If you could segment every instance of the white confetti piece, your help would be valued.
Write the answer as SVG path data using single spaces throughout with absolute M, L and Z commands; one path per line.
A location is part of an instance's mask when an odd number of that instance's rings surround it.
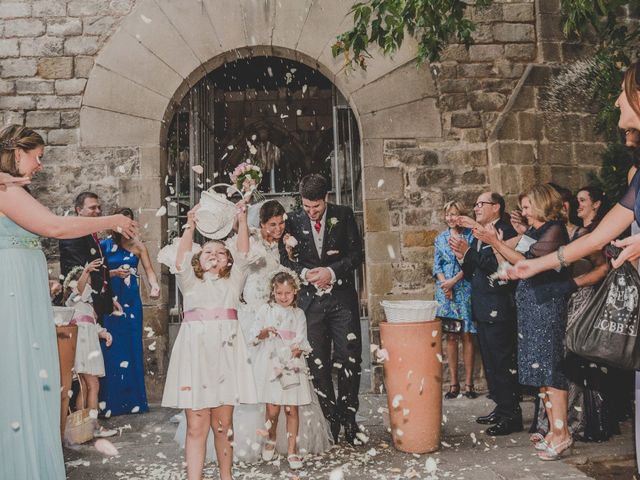
M 497 317 L 497 311 L 493 310 L 495 311 L 491 311 L 490 313 L 490 317 L 494 318 Z
M 432 333 L 432 337 L 436 337 L 438 335 L 438 331 L 436 330 L 435 329 Z
M 155 216 L 157 217 L 161 217 L 165 215 L 166 215 L 167 211 L 166 207 L 163 205 L 157 210 Z
M 20 428 L 20 423 L 16 421 L 15 421 L 11 423 L 10 426 L 13 431 L 18 431 Z
M 118 455 L 118 450 L 108 439 L 100 438 L 96 441 L 94 446 L 96 450 L 104 455 L 109 456 L 114 456 Z
M 98 417 L 98 410 L 94 409 L 91 409 L 89 412 L 89 417 L 92 419 L 96 420 Z
M 199 174 L 203 174 L 204 170 L 202 166 L 200 165 L 194 165 L 193 167 L 192 165 L 192 169 L 195 173 Z
M 129 362 L 127 361 L 123 361 L 120 363 L 120 367 L 123 368 L 128 368 Z
M 384 185 L 385 181 L 384 179 L 379 179 L 377 183 L 377 188 L 381 188 Z
M 155 341 L 149 345 L 148 349 L 151 351 L 155 351 L 156 349 L 156 341 Z
M 165 459 L 167 458 L 165 454 L 161 452 L 158 452 L 156 455 L 158 458 Z
M 42 379 L 47 379 L 48 377 L 48 373 L 45 369 L 41 369 L 39 372 L 39 377 Z
M 395 395 L 392 401 L 392 407 L 397 409 L 400 405 L 400 403 L 403 399 L 403 396 L 399 394 Z
M 138 413 L 140 411 L 140 407 L 138 406 L 136 406 L 131 409 L 131 413 Z
M 436 353 L 436 356 L 439 362 L 441 363 L 443 362 L 443 358 L 441 354 L 440 353 Z
M 400 437 L 402 437 L 404 434 L 403 430 L 402 430 L 398 428 L 397 430 L 396 428 L 396 435 Z
M 346 340 L 352 341 L 357 339 L 357 336 L 353 333 L 349 333 L 346 338 L 348 339 Z
M 557 418 L 554 422 L 554 426 L 558 429 L 562 429 L 564 426 L 564 422 L 562 420 L 558 419 Z
M 374 449 L 376 448 L 372 448 L 365 453 L 371 457 L 375 457 L 377 455 L 377 451 Z
M 531 363 L 531 367 L 534 369 L 536 369 L 540 367 L 541 366 L 537 363 L 533 363 L 532 365 Z
M 99 402 L 99 406 L 98 404 L 100 410 L 105 410 L 106 406 L 106 402 L 104 401 Z
M 428 457 L 425 463 L 425 469 L 426 473 L 430 474 L 434 474 L 437 470 L 437 464 L 436 460 L 432 457 Z M 451 445 L 446 445 L 444 444 L 446 443 L 442 442 L 441 443 L 446 446 L 450 446 Z
M 390 259 L 395 259 L 396 257 L 395 251 L 392 245 L 388 244 L 390 245 L 387 245 L 388 255 Z
M 144 15 L 142 14 L 140 14 L 140 17 L 144 23 L 149 24 L 153 21 L 152 20 Z

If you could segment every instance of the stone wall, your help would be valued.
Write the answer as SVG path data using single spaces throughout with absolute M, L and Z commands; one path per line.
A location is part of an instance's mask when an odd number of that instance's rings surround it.
M 373 341 L 378 344 L 377 325 L 383 317 L 378 301 L 389 294 L 407 297 L 432 297 L 434 285 L 431 274 L 434 238 L 443 227 L 442 207 L 447 200 L 460 199 L 470 206 L 481 191 L 492 188 L 512 197 L 534 181 L 556 180 L 573 188 L 584 181 L 585 172 L 597 169 L 600 141 L 592 133 L 593 116 L 580 112 L 550 116 L 539 111 L 544 82 L 559 64 L 585 54 L 585 47 L 564 42 L 560 33 L 559 0 L 496 0 L 489 8 L 469 12 L 478 27 L 470 50 L 455 44 L 446 49 L 440 63 L 416 69 L 414 44 L 412 40 L 391 59 L 375 55 L 368 71 L 344 76 L 341 59 L 331 59 L 330 42 L 352 21 L 345 17 L 349 4 L 343 0 L 302 0 L 283 6 L 277 1 L 263 3 L 268 14 L 259 15 L 254 3 L 238 0 L 183 0 L 179 8 L 170 0 L 0 0 L 0 107 L 2 123 L 20 123 L 36 128 L 49 144 L 44 157 L 46 169 L 32 189 L 38 198 L 61 214 L 70 209 L 74 195 L 87 188 L 100 193 L 107 210 L 120 203 L 140 209 L 141 224 L 148 227 L 152 257 L 167 226 L 153 214 L 163 201 L 162 182 L 166 160 L 161 139 L 172 109 L 194 83 L 226 60 L 262 51 L 306 62 L 333 80 L 354 108 L 361 127 L 369 299 Z M 160 379 L 150 384 L 152 398 L 160 389 L 166 358 L 166 309 L 163 303 L 145 300 L 145 323 L 159 335 L 156 352 L 147 352 L 147 369 Z

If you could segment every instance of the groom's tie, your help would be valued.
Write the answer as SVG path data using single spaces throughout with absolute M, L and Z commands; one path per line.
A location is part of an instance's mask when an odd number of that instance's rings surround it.
M 319 234 L 321 229 L 322 225 L 320 220 L 317 220 L 314 225 L 314 227 L 317 233 Z

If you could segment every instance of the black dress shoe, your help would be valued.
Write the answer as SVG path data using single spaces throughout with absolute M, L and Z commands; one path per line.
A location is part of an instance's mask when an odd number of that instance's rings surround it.
M 350 444 L 356 446 L 364 445 L 368 439 L 365 434 L 358 436 L 361 431 L 355 420 L 344 424 L 345 434 L 345 440 Z
M 478 424 L 487 425 L 492 425 L 498 423 L 500 419 L 496 413 L 495 411 L 487 415 L 478 417 L 477 416 L 476 421 Z
M 487 428 L 486 433 L 491 436 L 498 436 L 507 435 L 515 432 L 519 432 L 523 431 L 523 425 L 521 416 L 514 418 L 501 418 L 500 421 L 491 427 Z
M 339 443 L 338 442 L 341 426 L 340 422 L 336 420 L 337 421 L 331 421 L 330 424 L 330 430 L 335 444 Z

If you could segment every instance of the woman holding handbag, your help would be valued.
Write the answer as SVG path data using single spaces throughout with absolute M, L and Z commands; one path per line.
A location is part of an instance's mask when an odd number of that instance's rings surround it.
M 450 385 L 449 390 L 445 395 L 446 400 L 458 397 L 460 393 L 460 387 L 458 377 L 458 343 L 462 337 L 465 369 L 465 389 L 462 395 L 472 399 L 477 397 L 474 387 L 473 373 L 474 367 L 474 342 L 473 335 L 477 332 L 471 320 L 471 284 L 463 278 L 463 273 L 460 265 L 449 245 L 449 239 L 453 236 L 462 236 L 471 244 L 472 238 L 471 230 L 461 227 L 456 224 L 458 217 L 467 214 L 461 202 L 457 201 L 448 201 L 444 207 L 444 218 L 448 228 L 442 232 L 436 237 L 433 270 L 433 274 L 436 279 L 436 289 L 435 298 L 439 305 L 437 316 L 443 320 L 443 330 L 447 332 L 447 357 L 450 375 Z

